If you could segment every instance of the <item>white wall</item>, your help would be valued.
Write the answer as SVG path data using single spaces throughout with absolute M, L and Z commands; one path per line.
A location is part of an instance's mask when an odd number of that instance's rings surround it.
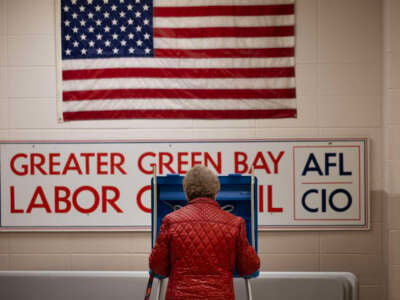
M 400 221 L 399 217 L 400 207 L 400 121 L 400 17 L 400 1 L 390 0 L 384 0 L 384 46 L 383 50 L 384 62 L 384 106 L 384 120 L 383 124 L 385 141 L 384 146 L 385 177 L 384 184 L 385 193 L 388 203 L 388 218 L 387 222 L 388 256 L 387 260 L 389 288 L 388 300 L 400 300 Z

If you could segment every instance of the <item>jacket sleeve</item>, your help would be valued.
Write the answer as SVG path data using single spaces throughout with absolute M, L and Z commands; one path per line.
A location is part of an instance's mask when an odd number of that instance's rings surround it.
M 260 266 L 260 260 L 255 250 L 249 243 L 247 239 L 244 219 L 240 218 L 239 233 L 237 241 L 236 268 L 240 276 L 244 277 L 250 275 L 259 270 Z
M 153 248 L 149 258 L 149 267 L 151 271 L 157 275 L 164 277 L 168 277 L 170 272 L 169 246 L 168 222 L 165 218 L 162 222 L 156 243 Z

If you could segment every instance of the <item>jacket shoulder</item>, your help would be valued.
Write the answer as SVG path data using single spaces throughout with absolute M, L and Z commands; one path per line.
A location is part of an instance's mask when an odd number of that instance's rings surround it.
M 238 227 L 245 222 L 243 218 L 235 215 L 222 209 L 219 207 L 207 207 L 210 209 L 204 209 L 197 207 L 189 206 L 189 205 L 168 214 L 164 217 L 165 223 L 170 224 L 174 223 L 198 221 L 208 221 L 214 223 L 222 223 L 234 227 Z
M 233 215 L 232 224 L 234 226 L 240 228 L 242 226 L 246 226 L 246 223 L 245 219 L 239 216 L 238 216 L 231 214 Z
M 230 212 L 226 211 L 222 209 L 221 210 L 224 215 L 226 219 L 230 221 L 230 223 L 239 225 L 240 223 L 245 222 L 243 218 L 239 216 L 237 216 Z

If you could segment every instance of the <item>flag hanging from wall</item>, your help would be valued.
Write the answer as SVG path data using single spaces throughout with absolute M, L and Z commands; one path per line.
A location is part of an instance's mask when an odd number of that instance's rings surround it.
M 295 0 L 57 0 L 58 53 L 58 111 L 60 121 L 112 119 L 182 119 L 186 118 L 203 119 L 296 118 L 295 63 Z

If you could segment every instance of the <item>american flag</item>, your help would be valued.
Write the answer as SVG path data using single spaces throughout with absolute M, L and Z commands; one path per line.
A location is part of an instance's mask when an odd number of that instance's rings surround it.
M 63 121 L 101 119 L 156 118 L 231 119 L 296 117 L 295 62 L 294 54 L 295 42 L 295 0 L 59 0 L 57 9 L 60 47 L 59 116 Z

